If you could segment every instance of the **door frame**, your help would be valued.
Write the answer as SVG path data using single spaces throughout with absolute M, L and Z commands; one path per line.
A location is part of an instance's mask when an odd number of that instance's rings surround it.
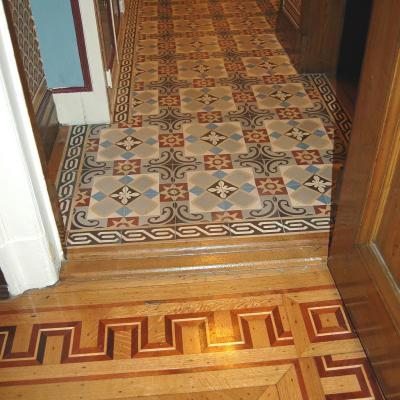
M 389 192 L 389 186 L 400 158 L 400 26 L 397 22 L 400 18 L 400 3 L 396 0 L 380 0 L 374 2 L 371 19 L 349 149 L 338 206 L 338 210 L 328 264 L 354 325 L 373 367 L 385 395 L 390 399 L 400 399 L 399 379 L 400 371 L 400 292 L 384 261 L 379 255 L 374 243 L 379 225 L 383 215 Z
M 0 180 L 3 190 L 0 200 L 0 265 L 5 277 L 11 295 L 16 295 L 33 288 L 39 288 L 54 284 L 58 280 L 60 267 L 63 260 L 63 251 L 58 230 L 44 176 L 41 162 L 19 72 L 3 3 L 0 3 L 0 115 L 4 132 L 2 145 L 0 149 Z

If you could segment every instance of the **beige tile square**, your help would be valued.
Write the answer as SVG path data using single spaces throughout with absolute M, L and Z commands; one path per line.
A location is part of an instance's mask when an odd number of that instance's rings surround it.
M 197 38 L 175 38 L 176 48 L 176 52 L 179 53 L 204 52 L 215 52 L 221 50 L 216 36 L 205 36 Z
M 245 17 L 237 17 L 227 18 L 229 25 L 231 30 L 238 30 L 259 29 L 270 29 L 271 27 L 265 18 L 261 16 L 247 16 Z
M 308 96 L 302 84 L 298 83 L 287 83 L 283 84 L 263 85 L 255 85 L 251 87 L 256 98 L 258 109 L 284 108 L 291 107 L 303 108 L 312 107 L 313 103 Z
M 182 112 L 186 112 L 190 113 L 199 112 L 226 111 L 232 111 L 237 109 L 236 105 L 233 99 L 232 91 L 229 86 L 222 86 L 220 87 L 187 88 L 180 89 L 181 108 Z
M 296 70 L 291 63 L 289 57 L 285 56 L 271 56 L 267 57 L 243 57 L 242 60 L 245 67 L 248 76 L 283 75 L 290 75 L 297 74 Z
M 270 139 L 272 149 L 277 152 L 286 151 L 320 149 L 333 149 L 333 142 L 329 137 L 320 118 L 308 118 L 310 119 L 282 120 L 272 120 L 264 121 L 264 124 Z
M 173 16 L 189 15 L 196 16 L 205 14 L 205 15 L 209 14 L 209 11 L 207 3 L 187 3 L 189 4 L 180 5 L 176 4 L 172 6 L 172 12 Z
M 109 128 L 101 130 L 100 134 L 99 147 L 97 154 L 97 161 L 103 161 L 150 159 L 157 158 L 159 155 L 159 150 L 158 129 L 153 127 L 144 127 L 140 128 Z
M 179 20 L 173 20 L 174 27 L 174 31 L 178 33 L 183 32 L 197 32 L 201 31 L 205 32 L 214 31 L 214 27 L 211 19 L 207 18 L 200 18 L 189 21 L 185 19 Z
M 261 50 L 270 49 L 274 50 L 275 49 L 281 49 L 282 47 L 275 34 L 262 34 L 260 35 L 234 35 L 233 37 L 237 45 L 239 51 Z
M 137 52 L 138 54 L 143 55 L 157 55 L 158 53 L 158 40 L 156 39 L 144 39 L 138 41 Z
M 293 207 L 329 205 L 331 204 L 331 196 L 333 183 L 332 180 L 332 174 L 333 168 L 332 164 L 321 164 L 317 165 L 309 165 L 283 166 L 279 167 L 283 179 L 288 193 L 290 202 Z
M 146 216 L 155 216 L 160 215 L 159 174 L 139 174 L 137 175 L 113 176 L 99 176 L 94 178 L 90 197 L 90 201 L 88 211 L 88 219 L 117 218 L 123 217 Z
M 146 82 L 157 81 L 158 79 L 158 62 L 148 61 L 146 62 L 139 62 L 135 64 L 135 81 L 138 82 Z
M 204 171 L 188 172 L 187 176 L 189 191 L 189 207 L 191 213 L 231 211 L 235 210 L 258 209 L 262 208 L 260 199 L 255 182 L 252 168 L 239 168 L 235 169 L 228 169 L 213 171 Z
M 139 32 L 142 34 L 154 34 L 158 33 L 158 22 L 156 21 L 144 21 L 140 23 Z
M 212 78 L 223 78 L 228 77 L 225 67 L 223 59 L 215 58 L 209 58 L 211 59 L 199 60 L 187 60 L 177 61 L 178 69 L 178 79 L 185 80 L 199 79 Z
M 251 1 L 235 2 L 229 1 L 231 2 L 224 2 L 221 4 L 223 9 L 224 13 L 229 14 L 251 15 L 254 14 L 261 13 L 261 10 L 256 1 Z
M 155 115 L 159 113 L 158 92 L 157 90 L 147 90 L 145 91 L 136 91 L 132 92 L 132 98 L 131 102 L 132 106 L 132 115 Z
M 140 12 L 142 16 L 151 17 L 156 17 L 158 14 L 158 7 L 155 5 L 149 5 L 147 6 L 141 6 Z
M 245 142 L 240 122 L 225 122 L 223 123 L 212 123 L 204 124 L 196 123 L 183 125 L 183 129 L 185 144 L 185 155 L 191 156 L 196 155 L 210 155 L 247 153 L 247 147 Z

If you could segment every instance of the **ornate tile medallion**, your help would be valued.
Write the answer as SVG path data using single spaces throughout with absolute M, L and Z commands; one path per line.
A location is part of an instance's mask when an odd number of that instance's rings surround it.
M 271 145 L 273 150 L 278 152 L 283 151 L 322 149 L 333 149 L 333 142 L 329 137 L 320 118 L 310 118 L 310 119 L 280 120 L 265 121 L 264 124 L 270 139 Z
M 251 168 L 238 168 L 240 169 L 192 172 L 188 173 L 189 197 L 190 210 L 192 213 L 216 211 L 218 212 L 225 211 L 254 209 L 259 209 L 262 207 L 254 179 L 254 175 Z
M 247 72 L 248 76 L 260 76 L 283 75 L 293 75 L 297 73 L 295 69 L 287 56 L 267 56 L 265 57 L 243 57 L 242 60 Z
M 234 122 L 227 122 L 223 123 L 214 123 L 202 124 L 196 123 L 183 126 L 183 130 L 185 139 L 185 155 L 207 155 L 230 154 L 247 153 L 247 148 L 244 139 L 240 123 Z
M 332 181 L 332 164 L 323 164 L 321 165 L 310 165 L 306 166 L 298 165 L 296 166 L 280 167 L 280 171 L 288 192 L 290 201 L 293 206 L 307 206 L 330 205 L 333 182 Z
M 222 86 L 218 87 L 212 87 L 196 88 L 180 89 L 181 108 L 182 112 L 192 113 L 195 112 L 230 111 L 236 110 L 236 105 L 233 99 L 232 91 L 229 86 Z
M 97 153 L 97 161 L 103 161 L 126 160 L 136 160 L 157 158 L 159 155 L 159 142 L 158 131 L 156 128 L 148 127 L 142 128 L 110 128 L 101 130 L 100 135 L 99 149 Z
M 265 109 L 286 108 L 290 107 L 303 108 L 312 107 L 313 103 L 308 96 L 302 84 L 294 83 L 288 83 L 286 84 L 262 85 L 256 85 L 252 86 L 252 89 L 256 98 L 257 106 L 261 109 Z
M 209 78 L 224 78 L 228 76 L 225 67 L 223 59 L 217 59 L 211 58 L 204 60 L 185 60 L 177 62 L 178 66 L 178 78 L 182 80 L 202 79 Z
M 88 212 L 88 218 L 93 220 L 105 218 L 134 217 L 137 216 L 155 216 L 160 215 L 159 174 L 139 174 L 137 175 L 95 177 L 93 181 Z

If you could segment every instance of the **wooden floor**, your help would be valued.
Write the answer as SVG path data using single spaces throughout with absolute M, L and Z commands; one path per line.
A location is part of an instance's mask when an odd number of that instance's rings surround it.
M 69 399 L 286 399 L 381 399 L 365 355 L 352 329 L 326 265 L 311 262 L 300 264 L 296 263 L 266 268 L 197 273 L 139 275 L 134 278 L 83 282 L 64 281 L 55 287 L 33 292 L 0 303 L 0 399 Z

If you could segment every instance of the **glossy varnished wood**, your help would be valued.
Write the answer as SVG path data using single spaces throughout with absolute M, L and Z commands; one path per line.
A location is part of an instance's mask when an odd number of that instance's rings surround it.
M 396 1 L 385 0 L 374 3 L 373 11 L 351 141 L 329 263 L 332 273 L 347 306 L 353 321 L 375 369 L 387 398 L 400 399 L 400 365 L 398 361 L 400 356 L 400 292 L 395 279 L 398 261 L 397 251 L 398 223 L 397 194 L 398 189 L 399 129 L 400 101 L 399 46 L 400 27 L 396 22 L 400 16 L 400 4 Z
M 355 395 L 378 399 L 382 398 L 359 342 L 350 325 L 328 270 L 323 263 L 299 263 L 237 270 L 206 271 L 176 276 L 161 273 L 156 276 L 139 275 L 135 278 L 100 281 L 63 282 L 52 288 L 31 292 L 17 298 L 0 303 L 0 395 L 2 399 L 120 399 L 277 399 L 307 399 L 344 398 Z

